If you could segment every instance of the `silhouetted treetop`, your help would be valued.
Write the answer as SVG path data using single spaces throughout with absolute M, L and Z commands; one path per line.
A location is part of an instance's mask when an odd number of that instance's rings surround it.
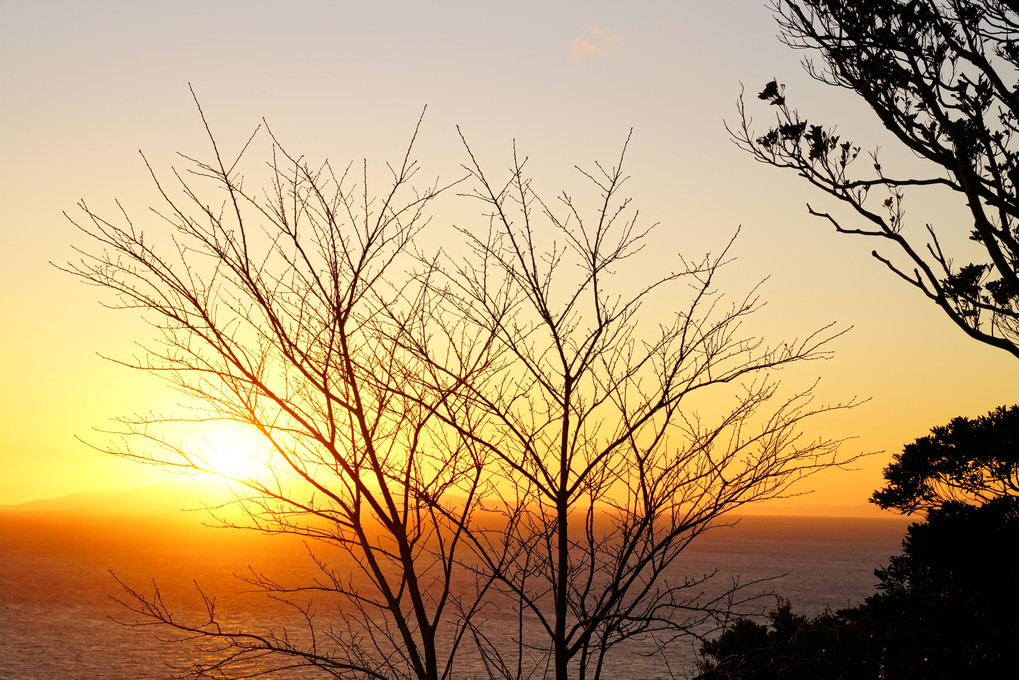
M 1019 497 L 1004 496 L 976 506 L 951 500 L 929 512 L 926 521 L 911 524 L 903 541 L 903 554 L 892 556 L 888 567 L 876 571 L 883 592 L 869 599 L 871 603 L 908 596 L 918 601 L 942 600 L 974 614 L 1001 607 L 1004 600 L 1012 602 L 1019 600 L 1019 583 L 1013 578 L 1015 545 L 1019 537 Z
M 846 680 L 878 677 L 880 663 L 870 631 L 852 620 L 856 610 L 827 611 L 811 619 L 794 613 L 790 601 L 779 598 L 776 607 L 767 613 L 767 623 L 759 623 L 747 618 L 739 618 L 720 636 L 702 644 L 699 680 Z
M 811 53 L 804 63 L 809 74 L 824 84 L 853 91 L 871 107 L 885 127 L 912 153 L 930 162 L 929 169 L 915 176 L 897 176 L 882 166 L 876 150 L 869 154 L 871 163 L 857 163 L 862 146 L 837 134 L 835 126 L 803 117 L 788 102 L 784 85 L 773 79 L 758 95 L 777 116 L 775 124 L 763 133 L 754 131 L 741 97 L 739 126 L 729 128 L 737 144 L 763 163 L 794 170 L 811 184 L 853 208 L 859 221 L 855 224 L 823 211 L 807 208 L 841 232 L 883 239 L 892 243 L 893 253 L 873 255 L 938 306 L 971 337 L 1019 356 L 1019 197 L 1019 146 L 1015 138 L 1019 123 L 1019 4 L 997 0 L 777 0 L 773 4 L 784 43 Z M 950 226 L 928 224 L 921 230 L 906 225 L 904 202 L 907 188 L 938 187 L 958 193 L 971 214 L 966 223 Z M 983 248 L 979 258 L 960 252 L 967 236 Z
M 950 500 L 929 508 L 924 521 L 909 525 L 901 553 L 890 557 L 888 566 L 875 570 L 879 590 L 859 606 L 821 614 L 811 619 L 794 613 L 789 602 L 781 599 L 764 624 L 748 619 L 735 619 L 721 636 L 702 645 L 701 680 L 872 680 L 879 677 L 888 680 L 955 680 L 959 678 L 1014 678 L 1014 650 L 1019 628 L 1015 613 L 1019 603 L 1019 582 L 1015 577 L 1015 547 L 1019 542 L 1019 495 L 1002 495 L 976 505 Z M 971 421 L 957 418 L 952 424 L 979 430 L 984 438 L 1003 427 L 995 416 L 1015 417 L 1016 409 L 1000 409 L 987 418 Z M 1008 447 L 1007 437 L 997 443 Z
M 939 507 L 950 501 L 975 501 L 983 503 L 1002 497 L 1019 497 L 1019 406 L 998 408 L 987 415 L 972 419 L 957 417 L 946 426 L 932 428 L 931 434 L 905 446 L 885 471 L 886 486 L 873 494 L 872 501 L 884 509 L 894 509 L 907 513 Z
M 735 620 L 721 636 L 702 645 L 701 680 L 872 680 L 879 677 L 888 680 L 943 680 L 1014 677 L 1014 650 L 1019 621 L 1014 615 L 1019 601 L 1019 584 L 1014 577 L 1014 547 L 1019 539 L 1019 499 L 1005 496 L 979 506 L 951 502 L 932 510 L 925 521 L 910 525 L 901 554 L 892 556 L 888 567 L 876 570 L 880 591 L 857 607 L 825 612 L 811 619 L 794 613 L 789 602 L 782 600 L 768 615 L 766 625 L 746 618 Z

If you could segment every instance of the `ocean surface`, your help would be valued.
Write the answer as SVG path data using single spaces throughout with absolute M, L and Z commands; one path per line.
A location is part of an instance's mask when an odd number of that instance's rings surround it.
M 110 572 L 134 587 L 151 590 L 155 582 L 171 606 L 194 610 L 198 602 L 195 579 L 207 594 L 217 596 L 217 610 L 233 621 L 286 621 L 287 611 L 249 592 L 232 576 L 253 566 L 282 576 L 305 574 L 311 566 L 300 546 L 222 530 L 200 529 L 156 516 L 123 521 L 100 516 L 69 516 L 63 513 L 0 512 L 0 677 L 4 680 L 159 680 L 171 677 L 170 667 L 194 653 L 189 646 L 160 640 L 152 628 L 131 628 L 115 621 L 130 618 L 114 598 L 124 593 Z M 888 556 L 899 552 L 906 521 L 891 519 L 746 517 L 737 527 L 710 532 L 693 543 L 674 566 L 674 575 L 698 575 L 718 569 L 718 578 L 756 579 L 778 577 L 757 588 L 771 590 L 791 600 L 795 611 L 809 615 L 856 604 L 875 591 L 874 569 L 886 564 Z M 617 659 L 608 677 L 650 678 L 669 677 L 664 665 L 635 652 Z M 693 673 L 695 642 L 678 642 L 669 656 L 673 673 L 680 677 Z M 775 605 L 773 596 L 761 599 L 758 610 Z

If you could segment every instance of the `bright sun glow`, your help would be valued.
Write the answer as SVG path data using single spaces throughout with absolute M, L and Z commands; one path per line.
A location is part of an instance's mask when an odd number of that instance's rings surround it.
M 212 424 L 203 430 L 194 447 L 199 450 L 205 462 L 216 477 L 238 480 L 263 477 L 267 470 L 265 443 L 255 431 L 238 423 L 224 421 Z

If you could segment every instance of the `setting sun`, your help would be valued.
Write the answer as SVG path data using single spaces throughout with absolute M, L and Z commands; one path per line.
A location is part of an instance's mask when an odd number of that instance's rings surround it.
M 0 0 L 1 111 L 0 383 L 0 679 L 210 677 L 597 680 L 614 677 L 746 680 L 762 676 L 911 680 L 1017 676 L 1019 485 L 1019 0 L 735 0 L 627 3 L 286 2 L 69 2 Z
M 200 453 L 203 464 L 209 469 L 205 476 L 236 480 L 255 479 L 265 474 L 269 470 L 265 443 L 255 431 L 239 423 L 228 421 L 220 421 L 209 425 L 199 434 L 193 448 Z

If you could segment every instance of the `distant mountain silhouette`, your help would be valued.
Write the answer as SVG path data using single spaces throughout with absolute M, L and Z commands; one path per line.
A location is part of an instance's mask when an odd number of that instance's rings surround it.
M 0 513 L 47 513 L 83 516 L 125 516 L 174 515 L 208 517 L 204 507 L 218 505 L 228 500 L 229 494 L 226 488 L 218 482 L 182 479 L 162 482 L 139 488 L 74 493 L 56 498 L 36 500 L 19 504 L 0 505 Z M 869 503 L 861 503 L 857 505 L 791 504 L 745 506 L 737 515 L 756 516 L 850 517 L 893 518 L 897 513 L 884 511 Z
M 228 499 L 228 493 L 223 486 L 212 482 L 201 482 L 192 480 L 162 482 L 139 488 L 74 493 L 57 498 L 37 500 L 11 505 L 0 505 L 0 513 L 31 514 L 58 514 L 67 516 L 90 517 L 114 515 L 140 516 L 186 514 L 205 514 L 202 509 L 208 505 L 217 505 Z M 199 511 L 194 513 L 185 511 Z
M 0 548 L 6 543 L 47 545 L 58 552 L 73 544 L 89 545 L 91 550 L 106 552 L 128 545 L 153 547 L 168 543 L 183 546 L 248 546 L 268 538 L 257 532 L 222 530 L 220 522 L 205 508 L 218 506 L 229 498 L 226 488 L 216 483 L 182 480 L 164 482 L 140 488 L 76 493 L 57 498 L 0 506 Z M 245 523 L 235 508 L 218 512 L 240 524 Z

